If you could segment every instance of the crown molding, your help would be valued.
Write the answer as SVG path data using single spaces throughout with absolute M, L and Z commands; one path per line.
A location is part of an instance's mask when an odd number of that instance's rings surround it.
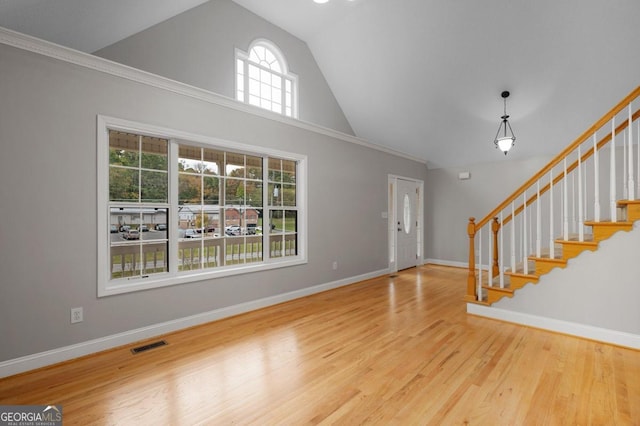
M 346 142 L 355 144 L 421 163 L 426 164 L 426 160 L 398 151 L 372 143 L 360 138 L 318 125 L 284 116 L 250 105 L 242 103 L 231 98 L 200 88 L 183 83 L 109 60 L 4 28 L 0 26 L 0 43 L 72 64 L 164 90 L 249 114 L 313 132 Z

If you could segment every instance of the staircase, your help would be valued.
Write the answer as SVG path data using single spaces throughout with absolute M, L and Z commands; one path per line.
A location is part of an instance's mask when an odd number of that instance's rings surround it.
M 572 267 L 567 261 L 586 250 L 597 251 L 599 243 L 619 231 L 630 231 L 635 221 L 640 220 L 640 200 L 636 200 L 636 195 L 640 193 L 640 87 L 638 87 L 607 113 L 557 156 L 480 221 L 470 218 L 467 228 L 469 239 L 469 269 L 466 302 L 484 305 L 491 305 L 504 297 L 512 297 L 517 290 L 530 283 L 536 284 L 540 277 L 556 268 Z

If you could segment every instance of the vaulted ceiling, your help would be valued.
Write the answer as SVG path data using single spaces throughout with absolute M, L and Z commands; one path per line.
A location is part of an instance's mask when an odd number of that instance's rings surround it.
M 233 0 L 238 4 L 307 42 L 356 135 L 367 140 L 428 161 L 431 167 L 460 166 L 473 163 L 552 155 L 574 139 L 626 94 L 640 84 L 640 57 L 637 53 L 637 42 L 640 38 L 640 3 L 636 0 L 483 0 L 331 0 L 325 4 L 317 4 L 310 0 Z M 88 52 L 95 51 L 204 2 L 200 0 L 1 0 L 0 5 L 0 25 L 12 29 Z M 500 92 L 510 90 L 507 107 L 517 139 L 515 147 L 506 159 L 492 144 L 503 108 Z

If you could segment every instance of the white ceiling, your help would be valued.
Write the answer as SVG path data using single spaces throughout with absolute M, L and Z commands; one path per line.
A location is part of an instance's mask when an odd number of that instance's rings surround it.
M 0 26 L 4 27 L 82 51 L 91 53 L 203 3 L 208 0 L 51 0 L 0 0 Z
M 576 137 L 619 100 L 640 83 L 640 62 L 636 42 L 640 37 L 640 0 L 482 0 L 333 0 L 323 5 L 307 0 L 233 0 L 238 4 L 306 41 L 357 136 L 428 161 L 431 167 L 456 166 L 504 159 L 491 145 L 504 108 L 500 94 L 504 89 L 512 91 L 507 106 L 517 141 L 507 160 L 554 154 Z M 205 1 L 198 0 L 0 0 L 0 25 L 91 53 Z

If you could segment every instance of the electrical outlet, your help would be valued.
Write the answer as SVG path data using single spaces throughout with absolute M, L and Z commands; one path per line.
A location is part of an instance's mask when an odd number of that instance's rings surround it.
M 71 311 L 71 322 L 72 324 L 82 322 L 83 320 L 83 310 L 82 306 L 77 308 L 72 308 Z
M 333 261 L 332 268 L 333 270 L 337 270 L 338 268 L 338 263 L 337 261 Z

